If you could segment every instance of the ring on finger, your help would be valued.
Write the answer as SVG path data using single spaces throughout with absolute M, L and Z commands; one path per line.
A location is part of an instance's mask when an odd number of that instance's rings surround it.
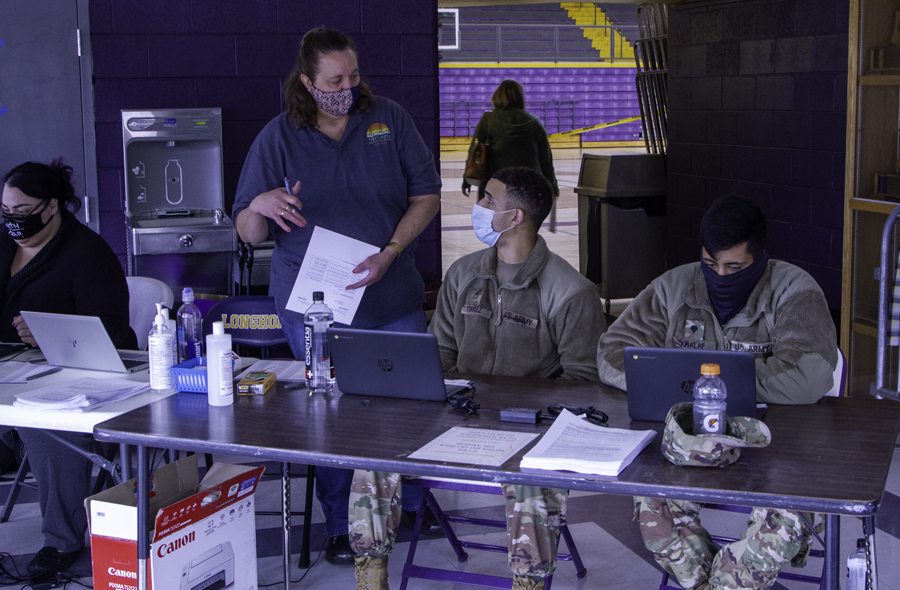
M 291 207 L 290 207 L 286 205 L 285 204 L 284 211 L 287 212 L 291 210 Z
M 297 209 L 293 207 L 291 207 L 290 211 L 292 214 L 296 214 L 297 213 Z
M 283 212 L 282 210 L 279 214 L 279 216 L 283 218 L 285 214 L 284 210 Z

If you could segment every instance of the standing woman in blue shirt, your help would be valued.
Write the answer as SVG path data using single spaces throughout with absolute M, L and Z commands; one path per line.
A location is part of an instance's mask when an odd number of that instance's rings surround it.
M 283 87 L 287 111 L 270 121 L 255 140 L 246 159 L 238 186 L 233 213 L 241 240 L 255 244 L 271 236 L 274 241 L 269 292 L 276 300 L 282 325 L 295 357 L 303 358 L 303 314 L 285 309 L 315 225 L 383 248 L 354 269 L 363 277 L 347 288 L 367 287 L 351 326 L 356 328 L 425 332 L 424 283 L 415 266 L 416 239 L 439 211 L 441 182 L 432 153 L 424 143 L 411 117 L 396 102 L 374 95 L 360 76 L 355 43 L 336 30 L 317 28 L 305 33 L 293 71 Z M 317 495 L 325 512 L 328 543 L 325 558 L 334 563 L 353 563 L 348 540 L 348 499 L 352 470 L 318 468 Z M 287 177 L 290 191 L 283 184 Z

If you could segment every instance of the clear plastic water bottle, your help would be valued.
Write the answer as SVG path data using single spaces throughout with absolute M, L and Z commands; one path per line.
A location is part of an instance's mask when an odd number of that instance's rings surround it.
M 193 303 L 194 295 L 191 288 L 184 288 L 182 294 L 183 305 L 179 309 L 177 313 L 178 362 L 182 362 L 194 358 L 199 358 L 203 356 L 202 321 L 200 309 Z
M 694 434 L 725 434 L 726 424 L 725 418 L 727 391 L 725 384 L 719 377 L 720 371 L 719 364 L 710 364 L 701 365 L 701 377 L 695 382 L 693 390 L 693 416 Z
M 866 590 L 867 561 L 866 556 L 866 543 L 865 539 L 857 539 L 857 549 L 849 556 L 847 561 L 848 575 L 846 590 Z
M 306 376 L 307 387 L 310 393 L 324 393 L 333 391 L 335 379 L 333 366 L 330 355 L 326 333 L 327 329 L 333 325 L 334 317 L 332 310 L 324 303 L 324 292 L 313 292 L 313 303 L 308 309 L 304 318 L 304 333 Z

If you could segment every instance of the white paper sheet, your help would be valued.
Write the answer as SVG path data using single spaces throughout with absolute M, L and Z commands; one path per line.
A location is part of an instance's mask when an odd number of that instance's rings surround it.
M 138 382 L 121 379 L 105 379 L 83 378 L 56 384 L 16 395 L 15 407 L 27 407 L 35 409 L 52 410 L 63 410 L 83 412 L 98 407 L 106 405 L 131 397 L 149 389 L 149 384 L 145 382 Z
M 256 362 L 237 376 L 235 380 L 243 379 L 249 372 L 275 372 L 277 381 L 305 381 L 305 362 L 301 361 L 281 360 L 261 360 Z
M 45 364 L 36 364 L 19 361 L 7 361 L 0 364 L 0 384 L 25 384 L 30 382 L 27 378 L 57 368 L 53 366 Z
M 473 428 L 458 426 L 452 428 L 446 432 L 411 454 L 408 458 L 444 462 L 448 462 L 499 467 L 521 449 L 539 435 L 535 433 L 526 433 Z
M 324 292 L 326 305 L 334 312 L 335 322 L 350 325 L 365 291 L 365 287 L 346 291 L 347 286 L 360 281 L 365 277 L 365 273 L 353 274 L 353 269 L 370 256 L 381 250 L 377 247 L 326 229 L 316 225 L 286 307 L 298 313 L 305 313 L 312 303 L 312 294 L 316 291 Z

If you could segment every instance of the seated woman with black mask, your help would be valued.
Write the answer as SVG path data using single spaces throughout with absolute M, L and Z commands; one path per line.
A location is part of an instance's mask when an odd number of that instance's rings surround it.
M 49 165 L 26 161 L 5 175 L 1 199 L 3 230 L 0 234 L 0 341 L 36 344 L 20 313 L 23 310 L 99 317 L 117 348 L 136 348 L 136 338 L 129 325 L 129 291 L 120 262 L 104 239 L 80 223 L 69 209 L 77 210 L 80 205 L 71 181 L 72 168 L 57 160 Z M 28 573 L 36 578 L 50 577 L 70 566 L 83 551 L 86 520 L 83 503 L 89 492 L 91 463 L 39 430 L 20 428 L 19 433 L 26 445 L 30 466 L 38 484 L 44 546 L 28 567 Z M 91 434 L 54 432 L 59 436 L 86 450 L 90 450 Z

